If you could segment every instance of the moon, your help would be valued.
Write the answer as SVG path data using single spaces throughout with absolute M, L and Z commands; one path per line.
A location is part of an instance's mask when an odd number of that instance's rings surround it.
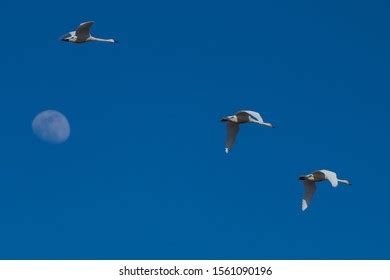
M 33 119 L 32 124 L 32 128 L 33 132 L 37 137 L 43 141 L 53 144 L 61 144 L 67 141 L 70 135 L 70 126 L 68 121 L 66 117 L 61 113 L 57 111 L 53 110 L 47 110 L 40 113 Z

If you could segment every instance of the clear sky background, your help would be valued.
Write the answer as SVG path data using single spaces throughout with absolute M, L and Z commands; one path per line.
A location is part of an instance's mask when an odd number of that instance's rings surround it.
M 388 1 L 77 1 L 20 1 L 2 0 L 1 4 L 0 105 L 1 141 L 0 169 L 0 258 L 9 259 L 390 259 L 389 121 L 390 5 Z M 45 109 L 59 110 L 68 117 L 72 129 L 69 141 L 62 145 L 52 145 L 42 142 L 32 133 L 31 122 L 35 115 Z M 278 127 L 273 129 L 248 124 L 242 127 L 231 155 L 224 154 L 225 126 L 219 119 L 241 109 L 256 110 Z M 301 212 L 302 185 L 297 176 L 322 168 L 336 171 L 341 178 L 351 179 L 353 186 L 334 189 L 327 183 L 320 184 L 312 204 L 306 212 Z M 105 38 L 117 38 L 120 44 L 91 43 L 74 44 L 58 41 L 58 37 L 88 20 L 94 20 L 93 34 Z

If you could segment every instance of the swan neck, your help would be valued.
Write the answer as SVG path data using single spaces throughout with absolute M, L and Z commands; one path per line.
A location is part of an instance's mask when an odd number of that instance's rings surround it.
M 338 182 L 343 184 L 350 185 L 350 182 L 347 180 L 342 179 L 338 179 Z
M 113 43 L 116 41 L 113 39 L 105 39 L 93 37 L 91 37 L 91 41 L 105 42 L 109 42 Z
M 271 123 L 264 122 L 262 123 L 259 124 L 269 127 L 271 127 L 272 129 L 273 125 Z

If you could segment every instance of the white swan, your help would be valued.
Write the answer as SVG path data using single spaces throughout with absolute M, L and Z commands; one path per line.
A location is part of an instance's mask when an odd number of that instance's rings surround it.
M 234 115 L 228 116 L 223 117 L 221 121 L 227 122 L 227 137 L 225 143 L 225 152 L 228 153 L 232 148 L 234 144 L 236 136 L 239 131 L 239 125 L 243 123 L 256 123 L 264 126 L 271 127 L 275 127 L 270 123 L 264 122 L 260 114 L 257 112 L 246 110 L 241 110 Z
M 336 173 L 328 170 L 319 170 L 307 175 L 301 176 L 298 179 L 303 180 L 304 186 L 304 197 L 302 201 L 302 211 L 305 211 L 308 207 L 316 190 L 316 182 L 320 182 L 326 180 L 330 182 L 333 187 L 337 187 L 339 183 L 345 184 L 347 185 L 351 185 L 351 183 L 347 180 L 338 179 Z
M 93 37 L 90 32 L 91 27 L 94 23 L 94 21 L 89 21 L 87 22 L 81 23 L 77 29 L 66 34 L 60 38 L 60 40 L 75 43 L 82 43 L 94 41 L 103 42 L 117 43 L 117 40 L 113 39 L 104 39 Z

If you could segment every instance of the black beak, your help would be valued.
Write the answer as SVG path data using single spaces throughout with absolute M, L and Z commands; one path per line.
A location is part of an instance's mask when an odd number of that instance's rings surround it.
M 306 180 L 306 176 L 301 176 L 300 175 L 299 180 Z

